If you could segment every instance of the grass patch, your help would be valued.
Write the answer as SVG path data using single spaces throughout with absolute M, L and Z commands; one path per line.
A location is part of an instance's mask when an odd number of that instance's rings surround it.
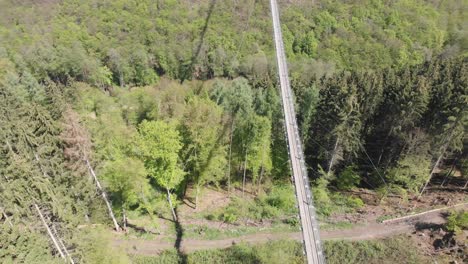
M 326 241 L 324 245 L 328 264 L 358 263 L 375 264 L 385 264 L 404 263 L 408 264 L 417 263 L 430 263 L 429 259 L 419 253 L 418 249 L 405 237 L 399 236 L 393 238 L 375 241 L 362 241 L 358 242 L 342 241 Z M 263 264 L 304 263 L 304 260 L 301 242 L 289 240 L 278 240 L 259 245 L 239 244 L 226 249 L 218 249 L 198 251 L 187 255 L 186 258 L 188 264 L 203 263 L 210 263 Z M 175 250 L 164 251 L 160 256 L 155 257 L 137 256 L 133 256 L 134 263 L 139 264 L 180 263 L 181 259 Z
M 324 222 L 324 223 L 320 225 L 320 230 L 329 230 L 327 231 L 334 230 L 341 230 L 350 229 L 358 225 L 345 221 L 341 221 L 339 222 L 332 223 L 330 222 Z
M 432 206 L 427 208 L 423 207 L 420 207 L 413 210 L 409 212 L 403 211 L 394 212 L 393 214 L 384 215 L 380 216 L 375 220 L 378 222 L 382 222 L 386 220 L 402 217 L 407 216 L 412 216 L 417 214 L 426 212 L 432 210 L 439 209 L 447 206 L 443 205 L 435 205 L 437 206 Z
M 358 241 L 354 242 L 348 241 L 326 241 L 324 246 L 327 258 L 327 263 L 331 264 L 352 263 L 381 264 L 385 264 L 404 263 L 408 264 L 415 263 L 427 263 L 431 260 L 419 253 L 419 249 L 416 248 L 411 241 L 405 237 L 399 236 L 397 237 L 375 241 Z
M 446 227 L 448 231 L 455 232 L 453 233 L 458 234 L 462 233 L 462 230 L 467 230 L 468 228 L 468 211 L 462 211 L 458 212 L 454 211 L 450 212 L 450 214 L 447 220 L 448 220 Z
M 298 225 L 298 221 L 294 221 L 297 215 L 296 201 L 295 200 L 294 192 L 291 186 L 273 186 L 266 194 L 262 194 L 252 200 L 238 197 L 233 197 L 231 203 L 226 207 L 209 213 L 205 215 L 205 219 L 221 221 L 232 224 L 241 222 L 247 220 L 253 220 L 257 221 L 266 220 L 274 220 L 281 222 L 294 226 Z
M 264 227 L 260 228 L 259 227 L 243 226 L 232 228 L 227 229 L 211 228 L 207 226 L 191 225 L 184 228 L 184 238 L 191 238 L 205 240 L 212 240 L 243 236 L 243 235 L 263 233 L 274 233 L 291 232 L 295 232 L 300 231 L 299 227 L 294 227 L 287 224 L 277 224 L 267 228 Z
M 199 251 L 186 255 L 186 261 L 188 264 L 209 263 L 239 264 L 250 263 L 284 264 L 285 263 L 295 264 L 304 263 L 304 260 L 302 250 L 302 245 L 298 242 L 286 240 L 282 240 L 254 246 L 242 243 L 226 249 L 216 250 L 207 250 Z M 182 257 L 178 256 L 175 250 L 166 251 L 158 257 L 133 256 L 133 262 L 137 264 L 172 264 L 181 263 Z
M 379 216 L 376 220 L 377 222 L 382 223 L 383 221 L 398 217 L 399 216 L 389 215 L 383 215 Z
M 331 192 L 328 194 L 324 194 L 323 192 L 314 193 L 314 198 L 316 198 L 315 202 L 317 210 L 317 213 L 320 219 L 328 217 L 334 213 L 353 213 L 358 209 L 364 207 L 364 202 L 358 197 L 350 196 L 337 192 Z
M 176 249 L 170 249 L 172 250 L 167 250 L 163 251 L 160 255 L 155 257 L 149 256 L 145 256 L 135 255 L 131 256 L 132 260 L 132 263 L 139 264 L 177 264 L 181 262 L 181 259 Z

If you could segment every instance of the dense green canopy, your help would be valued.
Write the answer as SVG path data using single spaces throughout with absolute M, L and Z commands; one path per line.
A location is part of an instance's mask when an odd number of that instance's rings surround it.
M 217 186 L 229 192 L 238 187 L 257 195 L 278 185 L 289 185 L 289 169 L 272 39 L 272 28 L 268 1 L 110 0 L 19 1 L 3 0 L 0 4 L 0 261 L 7 263 L 62 262 L 34 207 L 38 205 L 48 224 L 77 263 L 127 263 L 126 256 L 111 249 L 104 231 L 93 224 L 111 227 L 105 202 L 91 172 L 96 173 L 119 221 L 126 212 L 151 216 L 152 222 L 174 210 L 189 188 L 196 190 L 195 206 L 205 185 Z M 468 119 L 468 66 L 466 56 L 465 1 L 421 0 L 364 0 L 326 1 L 280 1 L 282 27 L 300 128 L 311 178 L 316 182 L 316 195 L 326 200 L 329 186 L 346 191 L 355 187 L 397 189 L 417 193 L 430 178 L 437 162 L 451 159 L 466 177 L 466 131 Z

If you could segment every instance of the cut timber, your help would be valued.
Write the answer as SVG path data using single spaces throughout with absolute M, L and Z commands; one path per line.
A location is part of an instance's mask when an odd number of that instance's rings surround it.
M 443 145 L 440 149 L 440 154 L 437 160 L 432 169 L 430 174 L 421 191 L 418 197 L 418 198 L 421 197 L 425 190 L 428 184 L 432 178 L 433 174 L 434 174 L 436 169 L 438 168 L 440 163 L 448 148 L 454 135 L 454 130 L 457 124 L 461 117 L 459 115 L 452 126 L 451 131 L 448 137 Z
M 333 167 L 335 160 L 335 156 L 338 148 L 339 142 L 339 138 L 337 138 L 335 144 L 332 154 L 328 169 L 327 174 L 328 175 L 330 175 L 330 173 Z
M 176 223 L 178 221 L 177 216 L 176 214 L 172 203 L 171 194 L 169 190 L 169 189 L 166 188 L 167 192 L 167 199 L 170 206 L 173 218 Z
M 247 148 L 245 155 L 244 163 L 243 174 L 242 192 L 242 194 L 243 198 L 244 196 L 246 180 L 246 176 L 247 164 L 247 160 L 248 150 Z
M 66 255 L 71 264 L 75 264 L 74 260 L 71 257 L 69 252 L 63 242 L 58 236 L 58 233 L 54 225 L 52 225 L 53 230 L 57 237 L 57 239 Z
M 431 210 L 420 213 L 405 216 L 392 219 L 390 219 L 382 221 L 382 223 L 388 223 L 403 220 L 420 216 L 426 214 L 434 212 L 441 211 L 445 210 L 462 206 L 468 205 L 468 203 L 462 203 L 456 205 L 445 207 Z
M 40 169 L 43 174 L 43 175 L 46 179 L 48 176 L 47 174 L 40 163 L 40 160 L 37 154 L 38 153 L 34 153 L 34 156 L 38 164 Z
M 444 148 L 443 152 L 438 158 L 435 164 L 432 169 L 430 174 L 421 191 L 418 197 L 418 198 L 421 197 L 427 187 L 428 184 L 432 178 L 433 174 L 434 176 L 435 171 L 438 167 L 443 157 L 443 155 L 445 152 L 446 148 Z
M 41 220 L 43 224 L 46 228 L 49 235 L 52 240 L 55 247 L 58 252 L 63 259 L 67 259 L 66 258 L 62 250 L 61 249 L 59 244 L 57 240 L 53 234 L 51 230 L 47 224 L 37 204 L 34 204 L 36 210 L 39 215 Z
M 1 206 L 0 209 L 0 210 L 2 214 L 5 219 L 5 221 L 10 225 L 8 226 L 13 227 L 13 225 L 11 221 L 5 211 Z
M 232 150 L 233 134 L 234 122 L 234 118 L 232 118 L 230 131 L 230 135 L 229 152 L 228 170 L 228 176 L 227 174 L 228 180 L 228 193 L 230 193 L 231 184 L 231 166 Z
M 85 159 L 86 164 L 90 172 L 90 173 L 93 177 L 98 188 L 105 202 L 109 212 L 109 214 L 112 219 L 116 231 L 120 231 L 120 226 L 119 226 L 114 214 L 110 203 L 108 198 L 99 181 L 93 169 L 90 164 L 89 160 L 87 159 Z

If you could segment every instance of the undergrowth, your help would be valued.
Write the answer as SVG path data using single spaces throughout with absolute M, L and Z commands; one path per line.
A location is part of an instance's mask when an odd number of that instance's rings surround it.
M 163 264 L 180 263 L 183 259 L 187 264 L 204 263 L 221 263 L 230 264 L 230 263 L 255 264 L 270 263 L 274 264 L 295 263 L 304 263 L 302 245 L 299 241 L 285 240 L 273 241 L 260 245 L 238 244 L 226 249 L 206 250 L 193 252 L 185 256 L 178 256 L 176 250 L 165 251 L 159 256 L 155 257 L 137 256 L 133 256 L 134 263 L 139 264 Z M 425 256 L 421 255 L 418 250 L 409 240 L 401 236 L 375 241 L 325 241 L 324 246 L 327 263 L 332 264 L 355 263 L 375 264 L 414 263 L 425 263 L 429 261 Z

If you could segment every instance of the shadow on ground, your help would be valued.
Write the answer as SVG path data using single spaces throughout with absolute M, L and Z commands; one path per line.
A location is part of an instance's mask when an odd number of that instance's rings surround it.
M 180 263 L 185 264 L 187 263 L 187 254 L 184 253 L 181 249 L 182 240 L 184 232 L 184 230 L 181 225 L 179 220 L 179 216 L 176 208 L 176 215 L 178 220 L 173 223 L 175 223 L 176 233 L 176 241 L 174 247 L 176 248 L 180 261 Z
M 190 60 L 187 64 L 183 64 L 180 71 L 181 73 L 181 83 L 182 83 L 186 80 L 191 78 L 193 73 L 194 65 L 195 65 L 202 48 L 207 30 L 209 25 L 210 19 L 216 3 L 216 0 L 211 0 L 208 11 L 207 16 L 205 20 L 205 23 L 200 34 L 200 39 L 196 49 L 192 56 Z

